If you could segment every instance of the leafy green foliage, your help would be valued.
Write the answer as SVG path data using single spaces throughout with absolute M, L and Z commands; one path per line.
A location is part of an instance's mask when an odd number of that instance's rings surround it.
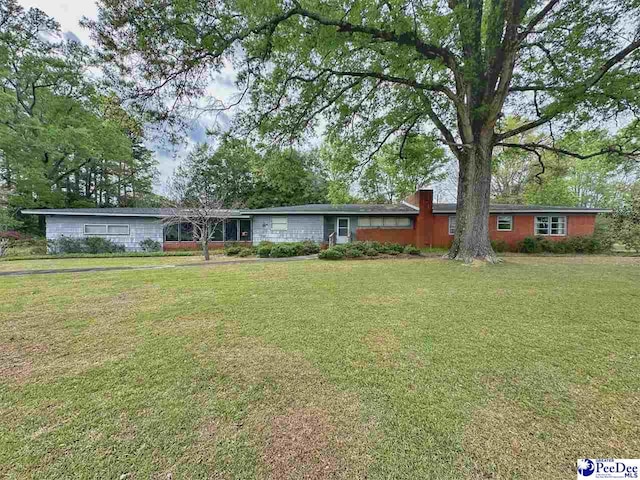
M 0 190 L 8 191 L 12 214 L 19 209 L 32 207 L 141 206 L 151 191 L 156 171 L 156 162 L 143 144 L 142 126 L 122 108 L 120 99 L 91 81 L 86 72 L 91 63 L 91 51 L 73 41 L 61 41 L 60 25 L 36 8 L 25 10 L 13 0 L 5 0 L 0 11 L 0 82 L 3 88 L 0 94 Z M 37 218 L 29 217 L 21 228 L 38 232 Z
M 49 252 L 56 255 L 67 254 L 92 254 L 115 253 L 125 252 L 125 245 L 117 244 L 108 239 L 100 237 L 95 237 L 75 238 L 62 236 L 58 238 L 48 241 L 48 246 Z
M 319 258 L 324 259 L 359 258 L 364 257 L 375 257 L 379 255 L 388 255 L 395 256 L 403 253 L 410 255 L 420 255 L 420 250 L 412 245 L 403 246 L 399 244 L 388 242 L 382 243 L 375 241 L 357 241 L 346 244 L 338 244 L 320 252 Z
M 207 189 L 215 193 L 228 206 L 240 204 L 248 208 L 259 208 L 310 203 L 325 203 L 327 199 L 327 183 L 320 165 L 313 155 L 292 149 L 271 149 L 261 153 L 244 141 L 225 136 L 219 147 L 215 149 L 205 144 L 197 146 L 178 169 L 175 175 L 182 176 L 189 175 L 191 187 L 188 193 L 195 197 L 205 184 Z
M 601 253 L 609 250 L 611 246 L 610 242 L 598 236 L 593 235 L 591 236 L 575 236 L 560 240 L 554 240 L 544 237 L 527 237 L 518 243 L 517 250 L 522 253 L 546 253 L 569 254 L 577 253 L 580 254 L 590 254 Z
M 162 251 L 162 247 L 161 243 L 155 240 L 148 238 L 141 241 L 140 244 L 142 251 L 147 252 L 158 252 Z
M 606 232 L 607 237 L 613 241 L 621 243 L 627 248 L 640 253 L 640 182 L 638 182 L 628 188 L 624 196 L 624 202 L 614 212 L 612 216 L 611 221 Z

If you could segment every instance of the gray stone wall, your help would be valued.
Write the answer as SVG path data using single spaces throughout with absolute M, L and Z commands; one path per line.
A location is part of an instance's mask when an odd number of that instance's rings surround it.
M 305 240 L 311 240 L 319 243 L 323 241 L 324 219 L 324 215 L 284 215 L 288 217 L 288 226 L 287 231 L 271 230 L 271 215 L 257 215 L 253 217 L 253 243 L 257 245 L 260 241 L 283 242 L 297 242 Z
M 143 240 L 149 238 L 157 241 L 163 244 L 163 226 L 158 218 L 137 217 L 130 217 L 70 216 L 50 215 L 46 217 L 46 235 L 47 239 L 55 239 L 63 235 L 68 237 L 79 238 L 95 235 L 84 235 L 84 224 L 125 224 L 129 225 L 129 235 L 98 235 L 119 244 L 123 244 L 127 251 L 141 251 L 139 243 Z

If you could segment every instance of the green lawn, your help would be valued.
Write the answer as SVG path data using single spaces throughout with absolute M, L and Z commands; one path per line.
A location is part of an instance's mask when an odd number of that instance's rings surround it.
M 0 260 L 0 272 L 7 271 L 30 270 L 40 270 L 74 268 L 106 267 L 137 266 L 172 266 L 204 262 L 203 256 L 197 255 L 190 255 L 186 256 L 174 255 L 167 256 L 135 257 L 117 257 L 119 256 L 98 258 L 63 258 L 16 260 Z M 227 261 L 233 258 L 219 254 L 211 256 L 211 262 L 222 261 Z M 234 260 L 245 260 L 249 257 L 233 257 Z
M 574 465 L 578 457 L 636 458 L 640 449 L 640 258 L 533 258 L 513 257 L 501 265 L 475 268 L 436 259 L 274 263 L 0 278 L 0 478 L 167 478 L 267 478 L 472 479 L 575 478 Z

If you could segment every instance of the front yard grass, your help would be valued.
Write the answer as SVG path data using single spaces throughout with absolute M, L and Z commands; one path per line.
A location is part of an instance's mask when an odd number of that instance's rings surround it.
M 512 257 L 500 265 L 475 268 L 436 259 L 274 263 L 0 278 L 0 476 L 11 478 L 169 478 L 274 478 L 467 479 L 574 478 L 577 457 L 635 458 L 640 448 L 640 259 L 620 257 Z
M 9 271 L 62 269 L 71 268 L 116 267 L 139 267 L 162 266 L 175 266 L 179 265 L 203 263 L 205 259 L 200 255 L 167 255 L 165 256 L 151 256 L 147 257 L 139 256 L 121 256 L 86 258 L 46 258 L 15 260 L 0 260 L 0 272 Z M 248 258 L 230 257 L 212 253 L 210 262 L 226 261 L 233 260 L 240 260 Z

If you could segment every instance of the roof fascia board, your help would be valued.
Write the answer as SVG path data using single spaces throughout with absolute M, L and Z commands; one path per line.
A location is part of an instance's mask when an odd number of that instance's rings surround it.
M 75 216 L 119 217 L 135 217 L 158 218 L 164 218 L 170 215 L 154 214 L 131 213 L 95 212 L 60 212 L 44 210 L 23 210 L 20 212 L 24 214 L 46 215 Z M 249 219 L 250 215 L 246 214 L 230 215 L 229 219 Z

